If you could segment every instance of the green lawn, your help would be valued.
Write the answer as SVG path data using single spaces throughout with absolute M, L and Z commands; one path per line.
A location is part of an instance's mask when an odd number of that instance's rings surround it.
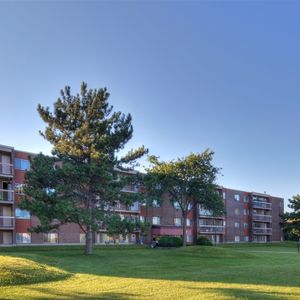
M 0 248 L 0 299 L 153 299 L 300 299 L 300 256 L 297 252 L 295 244 L 287 243 L 270 245 L 228 245 L 213 247 L 198 246 L 174 249 L 153 249 L 142 247 L 121 246 L 117 247 L 96 247 L 93 256 L 87 258 L 82 254 L 83 248 L 78 246 L 62 247 L 42 247 Z

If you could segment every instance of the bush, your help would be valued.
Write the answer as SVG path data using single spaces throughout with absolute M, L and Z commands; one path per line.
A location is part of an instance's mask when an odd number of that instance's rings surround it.
M 160 247 L 178 247 L 182 246 L 183 243 L 181 238 L 180 237 L 170 236 L 162 236 L 159 240 L 158 242 Z
M 213 244 L 210 239 L 204 236 L 201 236 L 197 238 L 197 243 L 196 241 L 197 245 L 213 246 Z

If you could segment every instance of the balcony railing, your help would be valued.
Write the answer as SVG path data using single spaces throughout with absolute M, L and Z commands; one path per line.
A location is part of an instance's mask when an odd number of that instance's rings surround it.
M 199 225 L 199 231 L 202 233 L 224 233 L 224 226 L 216 225 Z
M 252 201 L 252 207 L 255 208 L 270 209 L 272 208 L 272 204 L 268 202 L 258 201 Z
M 120 191 L 124 192 L 133 193 L 137 193 L 139 192 L 139 188 L 137 186 L 133 185 L 128 185 L 126 186 Z
M 0 175 L 3 176 L 12 176 L 13 174 L 13 164 L 4 163 L 0 162 Z
M 14 200 L 14 192 L 15 191 L 11 190 L 0 189 L 0 202 L 4 201 L 7 202 L 11 202 L 11 204 Z
M 268 222 L 272 222 L 272 217 L 271 215 L 267 215 L 253 214 L 252 217 L 253 221 Z
M 11 216 L 0 216 L 0 228 L 5 229 L 14 228 L 15 222 L 15 217 Z
M 261 228 L 255 227 L 253 228 L 252 229 L 252 233 L 255 234 L 272 234 L 272 228 Z

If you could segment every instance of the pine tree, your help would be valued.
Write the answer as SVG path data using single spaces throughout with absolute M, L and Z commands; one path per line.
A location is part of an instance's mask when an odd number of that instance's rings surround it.
M 99 229 L 103 228 L 105 220 L 112 215 L 112 207 L 117 203 L 131 204 L 138 199 L 138 194 L 122 192 L 122 188 L 128 184 L 135 184 L 137 176 L 120 176 L 119 170 L 127 170 L 135 167 L 137 159 L 148 153 L 144 146 L 134 150 L 129 151 L 127 155 L 119 158 L 118 154 L 132 137 L 133 131 L 131 115 L 113 111 L 113 107 L 108 102 L 109 94 L 105 88 L 95 89 L 87 89 L 86 83 L 82 83 L 80 94 L 72 95 L 70 86 L 61 91 L 61 95 L 54 104 L 53 113 L 49 108 L 38 104 L 38 111 L 42 119 L 46 124 L 45 131 L 39 133 L 54 146 L 52 150 L 53 158 L 40 154 L 31 160 L 31 170 L 27 172 L 25 182 L 25 197 L 20 206 L 38 217 L 41 224 L 31 230 L 37 232 L 43 232 L 55 229 L 61 225 L 70 222 L 78 224 L 86 234 L 86 254 L 92 254 L 93 236 Z
M 292 209 L 292 212 L 287 212 L 281 216 L 282 218 L 283 228 L 286 240 L 287 239 L 294 240 L 298 240 L 300 237 L 300 196 L 298 193 L 297 195 L 292 197 L 292 199 L 289 199 L 289 203 L 288 207 Z

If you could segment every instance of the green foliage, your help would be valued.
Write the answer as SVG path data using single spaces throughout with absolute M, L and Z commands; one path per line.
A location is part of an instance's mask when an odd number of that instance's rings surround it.
M 158 242 L 160 247 L 178 247 L 182 246 L 183 243 L 182 238 L 173 236 L 163 236 L 159 238 Z
M 122 190 L 126 185 L 138 183 L 138 176 L 132 171 L 129 176 L 120 176 L 120 171 L 129 171 L 137 164 L 136 160 L 145 154 L 148 150 L 143 147 L 131 151 L 123 157 L 118 158 L 117 154 L 123 149 L 132 136 L 133 131 L 131 114 L 125 115 L 120 112 L 114 112 L 112 106 L 108 102 L 109 94 L 106 89 L 88 89 L 84 82 L 81 87 L 81 93 L 73 96 L 69 86 L 61 92 L 61 96 L 54 104 L 53 113 L 48 107 L 38 106 L 38 112 L 47 126 L 45 131 L 40 134 L 53 145 L 52 158 L 41 154 L 31 159 L 31 169 L 26 174 L 24 191 L 26 196 L 20 207 L 28 210 L 40 219 L 41 224 L 31 229 L 37 232 L 44 232 L 58 227 L 62 224 L 70 222 L 78 224 L 87 235 L 86 243 L 87 247 L 87 252 L 91 253 L 92 241 L 92 233 L 103 227 L 105 221 L 112 215 L 111 209 L 116 203 L 131 204 L 139 198 L 139 194 L 122 192 Z
M 287 212 L 281 216 L 282 220 L 285 239 L 290 240 L 299 240 L 300 236 L 300 196 L 299 194 L 290 199 L 289 198 L 289 203 L 288 207 L 292 209 L 294 211 L 290 212 Z
M 164 193 L 168 193 L 170 200 L 173 204 L 178 202 L 183 218 L 183 245 L 186 245 L 186 230 L 185 230 L 187 214 L 194 209 L 200 204 L 203 208 L 211 211 L 216 216 L 224 214 L 224 203 L 217 189 L 216 181 L 216 177 L 220 170 L 212 164 L 214 152 L 207 150 L 202 153 L 193 153 L 183 158 L 166 162 L 160 160 L 154 156 L 149 156 L 150 166 L 147 171 L 148 172 L 144 179 L 146 190 L 146 198 L 150 203 L 155 199 L 162 201 Z
M 197 239 L 197 240 L 196 244 L 199 245 L 209 246 L 213 246 L 213 244 L 209 238 L 205 236 L 199 236 Z

